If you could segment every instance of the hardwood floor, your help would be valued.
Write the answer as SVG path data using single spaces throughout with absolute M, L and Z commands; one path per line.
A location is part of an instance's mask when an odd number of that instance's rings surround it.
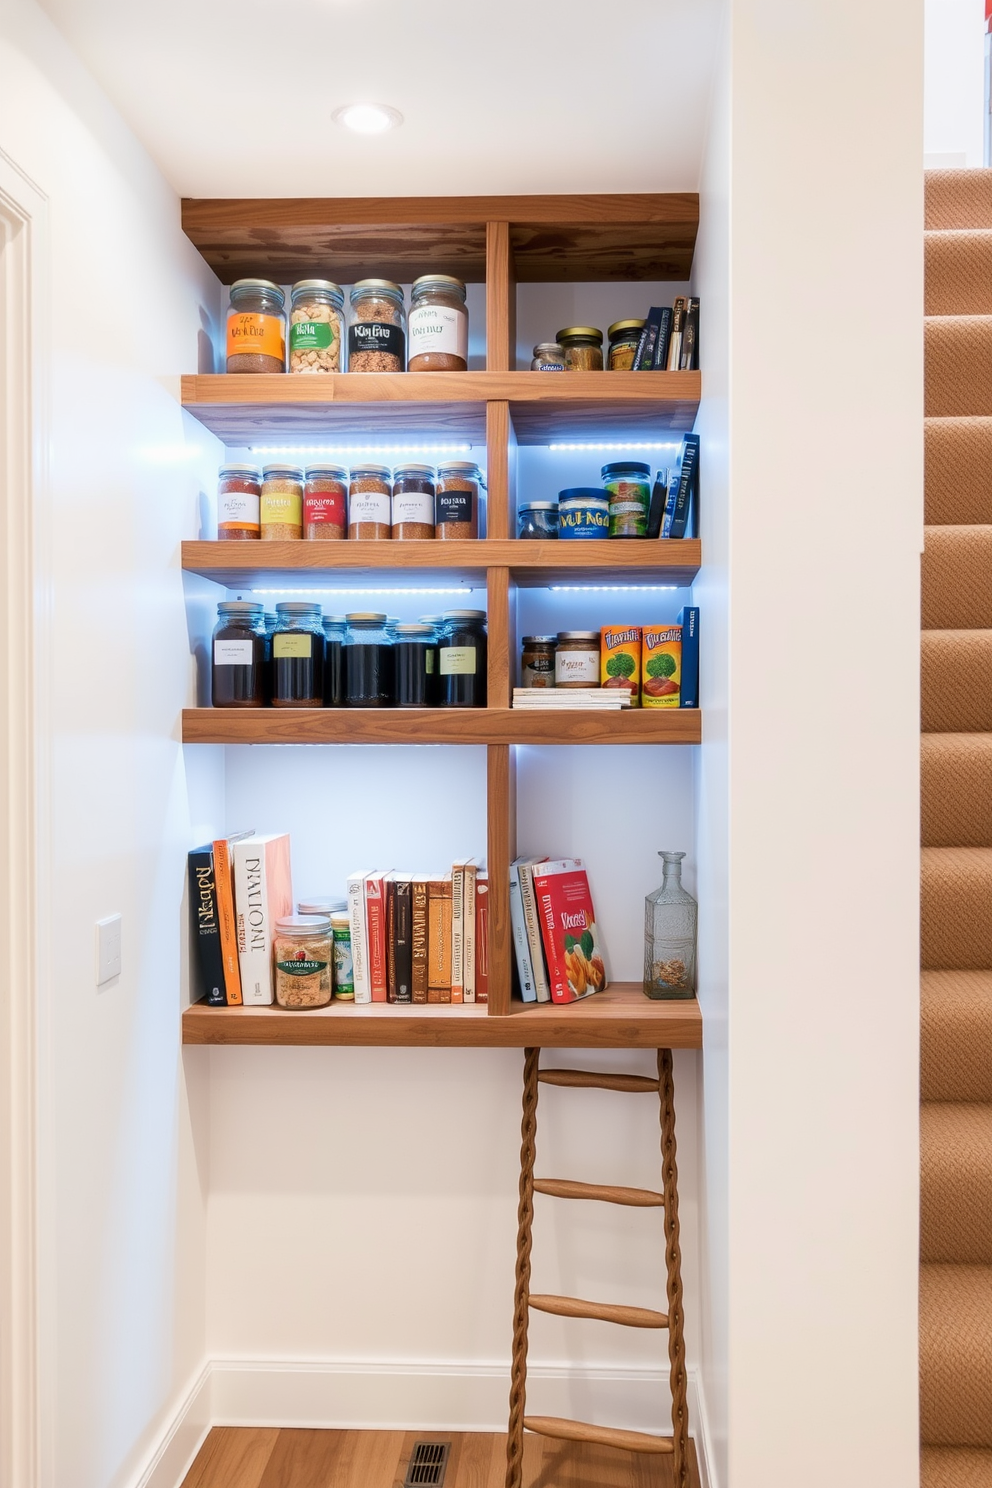
M 505 1435 L 493 1433 L 405 1432 L 216 1427 L 210 1432 L 181 1488 L 402 1488 L 412 1447 L 418 1440 L 443 1441 L 453 1444 L 443 1488 L 502 1488 L 505 1469 Z M 524 1488 L 672 1488 L 672 1459 L 554 1441 L 528 1434 L 525 1440 Z M 690 1488 L 699 1486 L 694 1447 L 690 1442 Z

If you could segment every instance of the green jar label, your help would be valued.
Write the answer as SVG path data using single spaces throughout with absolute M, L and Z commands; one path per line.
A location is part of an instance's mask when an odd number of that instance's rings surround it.
M 295 352 L 309 350 L 329 349 L 333 342 L 333 326 L 328 323 L 304 320 L 293 324 L 291 328 L 291 350 Z
M 276 962 L 277 970 L 292 976 L 311 976 L 323 973 L 327 968 L 328 962 L 319 960 L 301 959 L 302 960 L 280 961 Z

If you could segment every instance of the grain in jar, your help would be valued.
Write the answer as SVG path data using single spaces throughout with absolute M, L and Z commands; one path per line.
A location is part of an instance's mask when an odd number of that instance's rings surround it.
M 351 319 L 348 334 L 348 372 L 392 372 L 404 370 L 406 353 L 404 300 L 402 288 L 389 280 L 367 279 L 356 282 L 350 293 Z
M 391 474 L 389 468 L 378 464 L 366 464 L 352 469 L 349 490 L 348 517 L 348 538 L 360 540 L 381 540 L 391 538 Z
M 630 319 L 617 322 L 609 326 L 607 334 L 609 343 L 608 362 L 609 371 L 632 370 L 644 324 L 644 320 Z
M 261 478 L 257 468 L 246 464 L 230 464 L 220 468 L 218 480 L 217 511 L 217 535 L 219 540 L 257 540 L 260 536 L 260 504 Z
M 231 285 L 226 331 L 226 369 L 228 373 L 284 373 L 286 360 L 285 331 L 285 297 L 281 288 L 272 281 L 245 277 Z
M 327 1006 L 332 998 L 334 953 L 330 918 L 326 916 L 308 915 L 291 915 L 277 919 L 273 943 L 275 970 L 275 998 L 277 1005 L 285 1009 L 302 1010 Z
M 535 635 L 524 637 L 522 643 L 521 670 L 521 685 L 525 688 L 552 689 L 555 687 L 555 659 L 557 640 L 555 635 Z
M 289 371 L 295 374 L 326 374 L 343 371 L 344 298 L 342 289 L 331 281 L 309 279 L 296 282 L 291 290 Z
M 600 684 L 600 631 L 569 631 L 558 633 L 555 660 L 555 688 L 598 688 Z
M 473 539 L 479 537 L 479 492 L 482 479 L 479 467 L 473 462 L 451 461 L 438 465 L 435 504 L 435 534 L 438 539 Z
M 602 332 L 595 328 L 586 326 L 576 326 L 562 329 L 558 333 L 557 340 L 564 350 L 566 371 L 603 371 Z
M 397 467 L 394 472 L 391 509 L 392 535 L 393 539 L 433 539 L 435 535 L 435 488 L 433 467 L 421 464 L 408 464 Z
M 271 699 L 273 707 L 320 708 L 323 704 L 324 637 L 320 605 L 306 602 L 285 602 L 276 605 L 276 624 L 271 639 Z
M 229 601 L 218 604 L 218 620 L 212 636 L 211 649 L 211 701 L 215 708 L 257 708 L 263 706 L 267 646 L 262 605 L 253 602 Z
M 271 541 L 301 539 L 303 531 L 303 468 L 289 464 L 278 463 L 266 465 L 263 469 L 260 505 L 261 539 Z
M 415 280 L 411 288 L 411 306 L 408 319 L 408 371 L 463 371 L 467 369 L 468 345 L 468 318 L 465 285 L 456 278 L 441 274 L 427 274 Z
M 314 465 L 307 468 L 303 496 L 304 537 L 311 540 L 345 539 L 347 522 L 348 471 L 338 465 Z

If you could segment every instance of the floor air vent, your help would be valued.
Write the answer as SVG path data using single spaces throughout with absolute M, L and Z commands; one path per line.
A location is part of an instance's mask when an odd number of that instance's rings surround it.
M 410 1458 L 404 1483 L 404 1488 L 439 1488 L 443 1484 L 450 1448 L 450 1442 L 434 1442 L 424 1441 L 415 1443 Z

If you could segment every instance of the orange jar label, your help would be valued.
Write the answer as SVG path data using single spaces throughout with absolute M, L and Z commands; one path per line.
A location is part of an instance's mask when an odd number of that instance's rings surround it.
M 227 323 L 227 357 L 242 354 L 261 354 L 281 360 L 285 359 L 284 325 L 282 317 L 255 313 L 238 313 L 230 314 Z

